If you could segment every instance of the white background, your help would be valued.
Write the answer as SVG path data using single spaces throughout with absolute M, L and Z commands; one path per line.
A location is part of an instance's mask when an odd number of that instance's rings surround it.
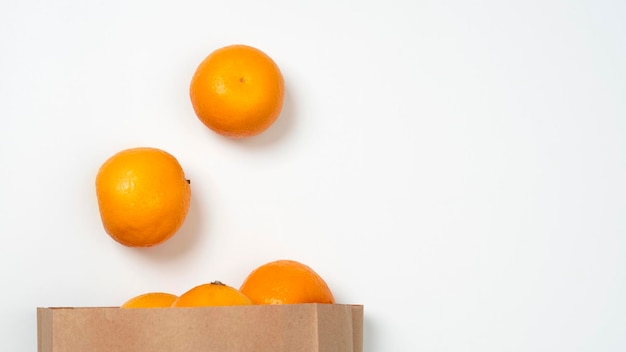
M 321 1 L 81 1 L 5 0 L 0 5 L 0 278 L 3 306 L 0 318 L 0 351 L 36 351 L 36 306 L 117 306 L 132 295 L 155 290 L 180 293 L 200 283 L 220 280 L 237 287 L 252 268 L 273 259 L 288 258 L 306 262 L 325 278 L 339 302 L 365 305 L 365 351 L 626 351 L 626 119 L 626 3 L 622 1 Z M 116 151 L 137 146 L 161 147 L 178 158 L 192 184 L 192 206 L 182 230 L 164 245 L 144 250 L 125 248 L 109 238 L 101 226 L 93 184 L 100 164 Z M 282 69 L 286 83 L 286 102 L 279 120 L 261 136 L 246 140 L 228 140 L 206 129 L 192 113 L 187 87 L 197 64 L 215 48 L 234 43 L 253 45 L 268 53 Z

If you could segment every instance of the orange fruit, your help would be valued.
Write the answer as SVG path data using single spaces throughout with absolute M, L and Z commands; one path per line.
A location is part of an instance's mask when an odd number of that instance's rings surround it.
M 296 261 L 290 260 L 276 260 L 262 265 L 251 272 L 244 281 L 239 290 L 247 296 L 256 304 L 287 304 L 310 303 L 326 303 L 330 304 L 335 303 L 333 295 L 325 281 L 313 269 L 306 265 Z
M 199 285 L 191 289 L 179 296 L 179 298 L 173 302 L 172 307 L 189 307 L 212 306 L 224 306 L 247 305 L 251 305 L 252 301 L 237 289 L 217 281 Z
M 124 150 L 112 156 L 104 162 L 98 171 L 95 184 L 100 215 L 105 231 L 114 239 L 124 245 L 132 247 L 148 247 L 164 242 L 176 233 L 185 220 L 190 204 L 191 191 L 189 182 L 185 177 L 182 167 L 174 156 L 160 149 L 143 147 Z
M 239 138 L 248 137 L 260 134 L 273 124 L 281 112 L 284 99 L 284 79 L 278 66 L 269 56 L 259 49 L 245 45 L 230 45 L 216 50 L 211 53 L 199 64 L 192 78 L 189 91 L 192 105 L 195 113 L 202 123 L 217 133 L 228 137 Z
M 171 293 L 157 292 L 149 292 L 151 293 L 146 293 L 133 297 L 122 304 L 120 308 L 161 308 L 170 307 L 174 301 L 179 297 Z

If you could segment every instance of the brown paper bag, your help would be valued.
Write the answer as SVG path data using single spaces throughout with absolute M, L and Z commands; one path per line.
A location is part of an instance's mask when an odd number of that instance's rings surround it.
M 243 352 L 363 352 L 363 305 L 323 304 L 293 304 L 289 305 L 261 305 L 224 307 L 123 309 L 116 307 L 88 308 L 37 308 L 38 336 L 38 352 L 47 352 Z

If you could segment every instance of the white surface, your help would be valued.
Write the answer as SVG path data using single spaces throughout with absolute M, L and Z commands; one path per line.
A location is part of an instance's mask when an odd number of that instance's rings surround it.
M 365 351 L 626 351 L 626 66 L 626 3 L 622 1 L 404 1 L 370 2 L 322 1 L 308 2 L 276 1 L 45 1 L 3 1 L 0 7 L 0 196 L 0 259 L 3 307 L 0 322 L 0 351 L 32 351 L 36 349 L 36 306 L 115 306 L 130 296 L 149 290 L 181 291 L 216 278 L 237 287 L 250 269 L 266 261 L 284 257 L 306 262 L 327 279 L 339 302 L 365 304 Z M 93 184 L 98 167 L 110 154 L 135 145 L 163 148 L 178 157 L 192 183 L 192 207 L 183 229 L 167 244 L 147 250 L 128 249 L 116 244 L 102 231 Z M 259 138 L 240 141 L 223 139 L 203 127 L 192 113 L 186 90 L 195 66 L 212 50 L 231 43 L 246 43 L 266 51 L 282 68 L 286 82 L 286 104 L 277 123 Z

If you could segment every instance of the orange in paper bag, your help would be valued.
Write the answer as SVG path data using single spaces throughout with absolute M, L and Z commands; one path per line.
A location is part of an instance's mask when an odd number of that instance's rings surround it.
M 335 303 L 334 296 L 326 283 L 321 276 L 308 266 L 299 262 L 291 260 L 276 260 L 262 265 L 251 272 L 240 287 L 240 291 L 247 296 L 256 304 L 287 304 L 310 303 L 326 303 L 330 304 Z
M 213 306 L 224 306 L 247 305 L 251 305 L 252 301 L 246 296 L 238 290 L 219 281 L 215 281 L 213 282 L 199 285 L 189 290 L 181 295 L 173 302 L 172 307 L 190 307 Z
M 120 308 L 163 308 L 170 307 L 174 301 L 179 297 L 171 293 L 157 292 L 148 292 L 150 293 L 141 294 L 137 296 L 133 297 L 122 304 Z

